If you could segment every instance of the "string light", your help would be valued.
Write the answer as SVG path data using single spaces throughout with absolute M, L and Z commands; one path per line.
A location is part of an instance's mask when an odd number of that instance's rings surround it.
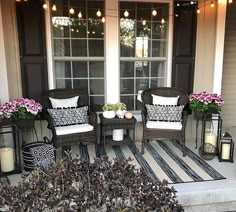
M 213 9 L 214 5 L 214 2 L 211 2 L 211 6 Z
M 193 0 L 192 2 L 191 0 L 190 4 L 194 4 Z
M 127 17 L 129 16 L 129 12 L 126 10 L 125 9 L 124 16 Z
M 200 9 L 198 7 L 197 9 L 197 13 L 199 14 L 200 13 Z
M 55 4 L 52 6 L 52 10 L 55 11 L 57 10 L 57 8 Z
M 16 0 L 16 2 L 21 2 L 21 0 Z
M 104 17 L 101 19 L 102 23 L 105 23 L 105 17 Z
M 165 22 L 164 18 L 162 18 L 161 21 L 162 24 L 166 23 Z
M 43 6 L 44 9 L 47 9 L 48 7 L 46 3 L 44 3 Z
M 75 12 L 73 8 L 72 8 L 69 10 L 70 14 L 74 14 Z
M 145 27 L 146 24 L 146 20 L 143 20 L 142 23 Z
M 152 11 L 152 15 L 155 16 L 157 15 L 157 11 L 155 9 Z
M 98 17 L 102 17 L 100 16 L 102 15 L 100 10 L 98 8 L 98 12 L 97 10 L 96 14 Z
M 82 18 L 82 14 L 81 11 L 79 11 L 78 16 L 78 18 Z
M 229 0 L 228 3 L 231 3 L 229 4 L 233 3 L 233 0 Z

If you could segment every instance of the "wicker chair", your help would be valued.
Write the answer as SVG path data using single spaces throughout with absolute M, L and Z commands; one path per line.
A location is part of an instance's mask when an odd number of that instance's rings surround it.
M 186 154 L 185 149 L 185 132 L 187 121 L 188 113 L 186 109 L 186 105 L 188 104 L 188 94 L 184 91 L 176 88 L 170 87 L 160 87 L 156 88 L 151 88 L 147 89 L 142 92 L 142 98 L 143 106 L 142 113 L 143 129 L 142 152 L 143 153 L 144 153 L 145 143 L 149 141 L 151 139 L 167 139 L 176 140 L 182 143 L 183 149 L 183 156 L 185 157 Z M 185 105 L 184 110 L 182 116 L 182 129 L 180 130 L 167 129 L 149 128 L 146 127 L 147 119 L 147 112 L 145 106 L 145 104 L 152 104 L 152 94 L 160 96 L 169 97 L 173 97 L 180 96 L 178 100 L 178 105 Z
M 45 111 L 47 122 L 48 120 L 48 128 L 51 129 L 52 133 L 52 139 L 53 143 L 56 148 L 61 147 L 62 147 L 62 152 L 63 154 L 64 150 L 71 146 L 78 145 L 82 142 L 91 142 L 96 143 L 97 141 L 97 116 L 95 112 L 88 111 L 89 120 L 89 124 L 93 126 L 93 130 L 91 131 L 77 133 L 62 135 L 57 135 L 56 132 L 51 116 L 46 112 Z M 44 110 L 48 108 L 52 108 L 51 103 L 49 99 L 49 97 L 60 99 L 73 97 L 75 96 L 79 96 L 78 104 L 79 108 L 81 106 L 85 106 L 89 104 L 89 100 L 88 93 L 82 90 L 78 89 L 53 89 L 46 92 L 43 98 L 44 100 Z

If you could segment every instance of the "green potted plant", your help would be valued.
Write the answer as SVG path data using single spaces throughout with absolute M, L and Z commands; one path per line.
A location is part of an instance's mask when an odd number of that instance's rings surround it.
M 116 112 L 115 114 L 116 108 L 115 104 L 109 103 L 105 103 L 107 104 L 104 104 L 102 108 L 104 112 L 103 111 L 103 116 L 106 118 L 114 118 L 116 114 Z
M 124 117 L 126 110 L 127 107 L 125 103 L 121 102 L 119 102 L 115 104 L 116 111 L 116 115 L 120 118 L 124 118 Z

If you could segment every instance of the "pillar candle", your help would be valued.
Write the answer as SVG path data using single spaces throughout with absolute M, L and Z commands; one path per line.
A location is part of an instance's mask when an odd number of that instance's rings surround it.
M 230 144 L 222 144 L 222 146 L 221 155 L 223 160 L 229 160 L 230 158 Z
M 4 172 L 9 172 L 14 170 L 14 157 L 13 148 L 5 147 L 7 148 L 2 148 L 1 151 L 0 159 L 1 163 L 1 171 Z
M 206 133 L 205 136 L 205 143 L 207 143 L 211 144 L 216 147 L 217 145 L 217 138 L 216 134 L 212 133 Z

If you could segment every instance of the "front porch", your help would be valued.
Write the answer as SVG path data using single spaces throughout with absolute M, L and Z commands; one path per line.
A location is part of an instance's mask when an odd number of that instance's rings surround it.
M 236 167 L 234 163 L 219 162 L 217 156 L 213 160 L 205 161 L 210 165 L 227 179 L 209 181 L 197 182 L 182 183 L 174 184 L 169 184 L 172 186 L 178 191 L 177 198 L 184 207 L 186 212 L 187 211 L 231 211 L 235 210 L 236 206 Z M 195 119 L 194 121 L 191 115 L 189 117 L 186 134 L 187 139 L 186 142 L 186 146 L 192 151 L 198 155 L 198 149 L 195 149 Z M 46 122 L 42 121 L 38 121 L 36 125 L 39 138 L 40 140 L 42 136 L 50 136 L 50 132 L 46 127 Z M 138 115 L 136 115 L 138 122 L 136 125 L 136 143 L 138 147 L 140 142 L 142 138 L 142 124 Z M 12 184 L 16 184 L 20 179 L 20 175 L 14 175 L 10 177 Z M 181 159 L 182 153 L 179 151 L 176 152 Z M 233 129 L 230 129 L 230 133 L 235 137 Z M 145 153 L 147 158 L 149 153 L 146 149 Z M 200 137 L 198 140 L 198 148 L 200 145 Z M 236 156 L 234 156 L 234 161 L 236 160 Z M 30 138 L 34 140 L 36 138 Z M 60 150 L 57 152 L 60 154 Z M 153 165 L 149 164 L 151 166 Z

